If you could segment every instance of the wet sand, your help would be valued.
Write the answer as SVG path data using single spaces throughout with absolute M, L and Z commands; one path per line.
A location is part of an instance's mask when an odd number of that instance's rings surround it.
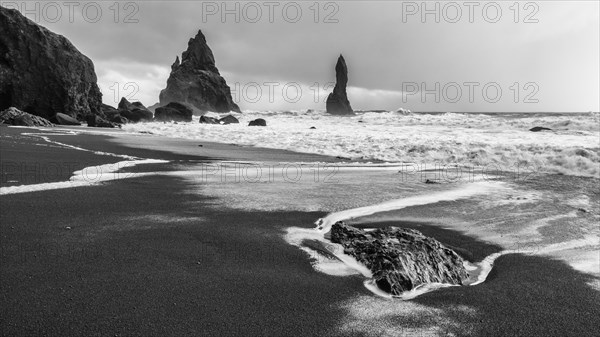
M 359 320 L 345 304 L 358 303 L 365 298 L 391 308 L 418 305 L 440 310 L 454 323 L 442 326 L 441 334 L 470 335 L 585 336 L 597 333 L 600 293 L 589 286 L 594 277 L 576 271 L 564 262 L 545 257 L 516 254 L 499 257 L 487 281 L 478 286 L 448 288 L 423 295 L 407 303 L 375 298 L 363 285 L 362 276 L 336 277 L 315 272 L 305 253 L 285 242 L 282 237 L 287 226 L 312 227 L 313 222 L 326 214 L 319 212 L 247 211 L 223 206 L 214 196 L 187 192 L 189 181 L 173 176 L 145 176 L 110 182 L 95 186 L 0 196 L 0 239 L 2 267 L 0 271 L 0 333 L 7 336 L 50 335 L 54 336 L 101 335 L 178 336 L 191 335 L 366 335 L 380 331 L 379 321 L 367 319 L 349 329 L 339 325 L 349 320 Z M 316 156 L 225 145 L 187 146 L 187 150 L 177 153 L 142 147 L 143 139 L 162 140 L 157 137 L 140 137 L 136 147 L 127 147 L 105 135 L 79 135 L 75 136 L 51 136 L 53 140 L 93 150 L 180 162 L 212 160 L 220 150 L 222 158 L 248 160 L 312 161 Z M 25 162 L 44 166 L 57 161 L 74 161 L 83 165 L 99 165 L 122 159 L 57 147 L 48 147 L 40 151 L 39 141 L 24 138 L 9 147 L 7 141 L 24 132 L 36 132 L 31 129 L 0 128 L 2 162 Z M 426 222 L 400 223 L 417 229 L 447 244 L 469 248 L 465 258 L 476 260 L 500 248 L 459 232 Z M 398 335 L 407 335 L 435 323 L 425 316 L 404 320 L 401 315 L 383 317 Z M 170 163 L 139 170 L 169 170 Z M 424 207 L 414 213 L 426 216 L 436 215 Z M 174 148 L 182 144 L 179 140 L 169 140 Z M 71 172 L 53 179 L 68 178 Z
M 331 304 L 354 293 L 366 293 L 360 280 L 333 278 L 313 272 L 306 255 L 283 241 L 281 219 L 290 225 L 305 226 L 324 214 L 295 212 L 243 212 L 212 208 L 211 196 L 185 194 L 186 182 L 176 177 L 154 176 L 127 179 L 102 185 L 1 196 L 0 233 L 2 252 L 1 258 L 0 317 L 1 335 L 8 336 L 48 335 L 58 336 L 99 335 L 179 336 L 186 335 L 314 335 L 326 333 L 343 312 Z M 65 159 L 88 164 L 103 164 L 115 159 L 70 149 L 48 148 L 44 150 L 47 156 L 38 156 L 38 149 L 30 139 L 25 139 L 12 150 L 5 150 L 4 137 L 33 130 L 2 128 L 2 161 L 28 161 L 43 165 Z M 61 142 L 96 150 L 171 160 L 206 160 L 204 155 L 188 156 L 157 151 L 131 149 L 106 141 L 106 136 L 81 135 L 50 137 Z M 298 154 L 296 160 L 304 160 L 306 156 Z M 286 154 L 285 160 L 295 159 Z

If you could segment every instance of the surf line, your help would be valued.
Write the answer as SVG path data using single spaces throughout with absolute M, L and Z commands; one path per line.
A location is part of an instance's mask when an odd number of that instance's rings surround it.
M 111 153 L 91 150 L 63 143 L 49 139 L 48 135 L 49 136 L 55 135 L 70 136 L 80 135 L 80 133 L 72 131 L 57 131 L 59 132 L 41 133 L 22 133 L 22 135 L 38 137 L 49 143 L 61 146 L 65 148 L 87 152 L 93 153 L 97 155 L 101 155 L 117 157 L 126 159 L 130 159 L 134 160 L 139 158 L 127 155 L 122 155 Z
M 334 223 L 377 213 L 402 209 L 407 207 L 431 204 L 443 201 L 453 201 L 468 198 L 480 194 L 486 194 L 492 191 L 506 188 L 502 182 L 494 181 L 479 181 L 467 184 L 455 189 L 436 193 L 405 198 L 401 199 L 397 199 L 374 205 L 346 210 L 332 213 L 323 218 L 319 219 L 315 222 L 318 231 L 325 233 L 329 231 Z
M 168 163 L 169 161 L 163 160 L 139 158 L 131 156 L 90 150 L 79 147 L 50 140 L 47 136 L 59 134 L 60 135 L 78 135 L 78 133 L 72 132 L 57 133 L 23 133 L 23 135 L 38 137 L 49 143 L 75 150 L 95 153 L 93 154 L 129 159 L 115 163 L 86 167 L 80 170 L 74 171 L 68 181 L 53 182 L 36 184 L 2 187 L 0 187 L 0 196 L 5 195 L 32 192 L 50 190 L 89 186 L 97 185 L 103 182 L 111 181 L 156 174 L 156 172 L 141 173 L 127 172 L 120 172 L 122 168 L 132 167 L 143 164 L 147 164 Z
M 372 278 L 372 272 L 353 257 L 345 254 L 343 247 L 339 244 L 333 243 L 326 238 L 333 224 L 339 221 L 344 221 L 381 212 L 397 210 L 413 206 L 432 204 L 443 201 L 452 201 L 469 198 L 477 195 L 490 193 L 497 190 L 507 188 L 504 183 L 497 181 L 480 181 L 464 185 L 456 189 L 424 195 L 392 200 L 371 206 L 362 207 L 331 213 L 315 222 L 316 228 L 311 229 L 295 227 L 288 228 L 285 237 L 286 241 L 306 252 L 311 258 L 311 264 L 315 270 L 334 276 L 343 276 L 360 274 L 365 277 L 364 286 L 374 294 L 388 299 L 397 298 L 408 300 L 436 289 L 458 285 L 438 283 L 423 284 L 398 296 L 393 296 L 380 290 Z M 465 260 L 465 266 L 470 276 L 467 285 L 476 285 L 484 281 L 491 270 L 495 260 L 502 255 L 512 253 L 514 251 L 503 251 L 489 256 L 480 262 L 472 264 Z

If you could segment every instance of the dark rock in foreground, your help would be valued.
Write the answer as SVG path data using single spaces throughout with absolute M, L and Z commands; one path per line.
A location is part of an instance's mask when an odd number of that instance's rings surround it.
M 57 114 L 50 118 L 50 121 L 54 123 L 54 124 L 63 125 L 81 125 L 81 123 L 76 119 L 68 115 L 61 113 L 57 113 Z
M 551 129 L 550 128 L 535 126 L 537 127 L 534 127 L 530 129 L 529 130 L 529 131 L 534 132 L 547 131 L 551 131 Z
M 17 126 L 41 126 L 50 127 L 54 126 L 50 121 L 44 118 L 21 111 L 14 107 L 11 107 L 1 112 L 0 113 L 0 124 L 5 124 Z
M 169 121 L 192 122 L 193 110 L 183 104 L 175 102 L 171 102 L 165 106 L 156 108 L 154 118 L 158 121 Z
M 187 50 L 182 54 L 181 63 L 177 57 L 175 62 L 171 67 L 172 71 L 167 81 L 167 87 L 161 91 L 159 98 L 161 107 L 171 102 L 180 102 L 188 104 L 192 107 L 202 111 L 225 112 L 233 111 L 240 112 L 239 107 L 233 101 L 230 89 L 225 80 L 220 74 L 215 64 L 215 60 L 212 52 L 207 44 L 204 36 L 200 30 L 194 38 L 189 40 Z
M 130 103 L 127 99 L 123 97 L 120 102 L 118 106 L 118 111 L 121 116 L 127 118 L 127 120 L 133 122 L 137 122 L 152 121 L 154 116 L 152 112 L 147 109 L 141 102 L 136 102 Z
M 48 119 L 59 112 L 81 119 L 91 114 L 101 114 L 100 110 L 102 95 L 97 85 L 97 79 L 92 61 L 81 53 L 63 36 L 56 34 L 26 18 L 16 10 L 0 7 L 0 67 L 0 110 L 13 106 L 28 112 Z
M 348 81 L 348 70 L 346 65 L 345 60 L 342 55 L 339 56 L 335 69 L 336 71 L 336 83 L 333 91 L 328 97 L 326 103 L 326 111 L 331 114 L 350 114 L 354 112 L 351 107 L 347 96 L 346 89 Z
M 266 120 L 259 118 L 260 119 L 256 119 L 249 122 L 248 126 L 267 126 Z
M 352 256 L 371 270 L 377 285 L 380 289 L 394 295 L 399 295 L 422 284 L 440 282 L 460 285 L 468 279 L 468 274 L 463 265 L 463 259 L 452 250 L 444 246 L 436 240 L 425 236 L 416 230 L 392 227 L 368 232 L 346 225 L 342 222 L 338 222 L 331 227 L 331 241 L 343 245 L 345 253 Z

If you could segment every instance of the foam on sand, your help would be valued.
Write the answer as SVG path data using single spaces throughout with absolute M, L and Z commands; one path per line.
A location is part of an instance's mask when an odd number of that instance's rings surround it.
M 465 184 L 452 190 L 394 200 L 371 206 L 363 207 L 332 213 L 316 222 L 317 227 L 312 229 L 293 227 L 288 228 L 285 238 L 288 243 L 298 247 L 309 254 L 314 269 L 332 276 L 343 276 L 355 274 L 360 274 L 367 278 L 363 285 L 375 294 L 387 298 L 392 298 L 392 296 L 379 290 L 372 279 L 371 271 L 351 256 L 345 254 L 342 245 L 330 242 L 327 237 L 332 225 L 337 222 L 381 212 L 396 210 L 412 206 L 431 204 L 443 201 L 450 201 L 469 198 L 476 195 L 490 193 L 506 187 L 500 182 L 481 181 L 469 184 Z M 477 284 L 484 281 L 498 255 L 488 258 L 476 265 L 472 266 L 466 265 L 467 269 L 473 280 L 470 284 Z M 404 299 L 411 299 L 421 294 L 437 289 L 454 285 L 437 283 L 419 286 L 397 297 Z
M 98 151 L 94 151 L 71 145 L 52 140 L 47 136 L 58 135 L 78 135 L 79 133 L 72 131 L 61 131 L 59 132 L 44 133 L 44 132 L 24 133 L 22 135 L 38 137 L 48 143 L 62 147 L 79 151 L 91 152 L 97 155 L 108 156 L 127 159 L 116 163 L 85 167 L 81 170 L 75 171 L 68 181 L 24 185 L 16 186 L 0 187 L 0 195 L 5 195 L 50 190 L 70 188 L 96 185 L 101 183 L 110 181 L 156 174 L 157 173 L 143 173 L 121 172 L 121 169 L 133 167 L 137 165 L 163 163 L 169 162 L 164 160 L 148 159 L 143 159 L 130 156 Z
M 333 243 L 325 239 L 322 233 L 313 229 L 294 227 L 289 227 L 285 236 L 285 240 L 290 244 L 298 247 L 309 255 L 312 265 L 317 271 L 334 276 L 362 275 L 367 278 L 371 278 L 372 274 L 370 270 L 351 256 L 343 253 L 343 246 Z M 307 242 L 312 243 L 307 246 Z
M 23 135 L 29 136 L 33 136 L 41 138 L 48 143 L 75 150 L 94 153 L 94 154 L 99 155 L 109 156 L 127 159 L 136 159 L 136 157 L 126 155 L 122 155 L 111 153 L 99 151 L 94 151 L 75 146 L 63 143 L 49 139 L 48 135 L 49 136 L 56 135 L 79 135 L 80 133 L 72 131 L 59 131 L 61 132 L 43 133 L 23 133 Z
M 445 308 L 436 308 L 410 301 L 402 301 L 380 300 L 382 298 L 365 295 L 361 295 L 342 301 L 339 307 L 348 314 L 339 320 L 336 327 L 341 335 L 388 336 L 454 336 L 453 331 L 460 331 L 466 335 L 473 335 L 472 326 L 459 324 L 454 317 L 459 316 L 476 317 L 477 312 L 474 308 L 463 305 L 457 305 Z
M 87 167 L 81 170 L 73 172 L 73 176 L 67 181 L 46 183 L 25 185 L 4 187 L 0 187 L 0 195 L 4 195 L 60 189 L 89 186 L 97 185 L 104 182 L 157 174 L 153 172 L 143 173 L 120 172 L 121 169 L 143 164 L 167 163 L 169 161 L 150 159 L 140 159 L 138 160 L 129 160 L 111 164 L 107 164 Z
M 389 201 L 384 203 L 332 213 L 321 219 L 316 222 L 317 229 L 323 233 L 328 232 L 333 224 L 339 221 L 347 220 L 359 217 L 387 211 L 397 210 L 408 207 L 436 203 L 442 201 L 452 201 L 471 197 L 480 194 L 485 194 L 495 190 L 504 189 L 504 184 L 500 182 L 486 181 L 481 181 L 464 185 L 456 189 L 447 191 Z

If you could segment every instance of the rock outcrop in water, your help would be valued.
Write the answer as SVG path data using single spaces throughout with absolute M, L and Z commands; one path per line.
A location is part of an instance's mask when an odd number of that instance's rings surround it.
M 156 108 L 154 118 L 158 121 L 167 121 L 188 122 L 192 121 L 193 112 L 190 108 L 183 104 L 175 102 L 170 102 L 165 106 Z
M 29 113 L 49 119 L 57 113 L 63 113 L 82 120 L 89 114 L 101 114 L 102 95 L 97 85 L 97 79 L 92 61 L 81 53 L 63 36 L 56 34 L 26 18 L 16 10 L 0 7 L 0 77 L 0 110 L 13 106 Z
M 326 111 L 331 114 L 350 114 L 354 112 L 351 107 L 347 96 L 346 89 L 348 81 L 348 71 L 347 66 L 345 60 L 342 55 L 340 55 L 335 68 L 336 72 L 336 83 L 333 91 L 328 97 L 326 103 Z
M 220 119 L 219 120 L 220 124 L 226 125 L 231 124 L 238 124 L 239 122 L 239 120 L 233 116 L 232 115 L 228 115 L 224 117 L 223 117 Z
M 267 126 L 267 124 L 266 120 L 262 119 L 263 118 L 259 118 L 254 120 L 253 120 L 249 122 L 248 126 Z
M 231 115 L 226 116 L 219 119 L 213 117 L 205 116 L 201 116 L 199 122 L 201 124 L 216 124 L 221 125 L 236 124 L 240 123 L 238 119 Z
M 199 122 L 201 124 L 220 124 L 219 120 L 217 118 L 206 116 L 201 116 Z
M 118 107 L 118 111 L 121 116 L 126 118 L 130 122 L 143 122 L 152 121 L 154 116 L 152 112 L 147 109 L 141 102 L 136 102 L 130 103 L 127 99 L 123 97 L 119 103 Z
M 86 119 L 88 127 L 92 127 L 111 128 L 120 127 L 117 123 L 111 122 L 99 116 L 95 115 L 88 115 Z
M 118 124 L 124 124 L 128 122 L 127 118 L 123 117 L 116 108 L 113 107 L 105 104 L 102 104 L 101 109 L 104 115 L 108 121 Z
M 230 89 L 225 80 L 220 74 L 215 64 L 215 60 L 212 52 L 206 42 L 205 37 L 200 30 L 195 37 L 189 40 L 187 50 L 182 54 L 181 63 L 178 57 L 171 67 L 172 71 L 167 81 L 167 87 L 161 91 L 159 98 L 159 105 L 163 106 L 171 102 L 185 103 L 201 111 L 226 112 L 233 111 L 240 112 L 239 107 L 233 101 Z
M 352 256 L 371 270 L 377 285 L 380 289 L 394 295 L 399 295 L 420 285 L 434 282 L 455 284 L 459 285 L 468 279 L 468 274 L 463 265 L 463 259 L 452 250 L 444 246 L 436 240 L 425 236 L 416 230 L 392 227 L 384 229 L 377 229 L 367 232 L 345 224 L 342 222 L 338 222 L 331 227 L 331 242 L 342 244 L 345 253 Z
M 532 132 L 548 131 L 552 131 L 552 129 L 544 127 L 543 127 L 538 126 L 534 127 L 530 129 L 528 130 Z

